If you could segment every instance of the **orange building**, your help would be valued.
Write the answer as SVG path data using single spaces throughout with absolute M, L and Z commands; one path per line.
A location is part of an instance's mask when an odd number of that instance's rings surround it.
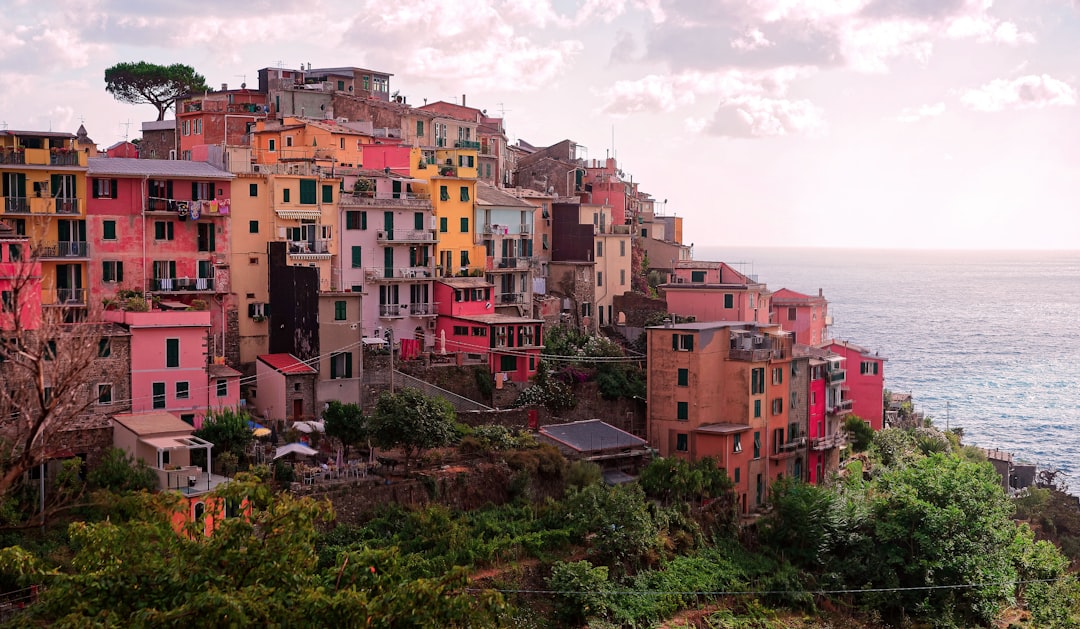
M 678 456 L 692 461 L 713 456 L 733 481 L 742 513 L 765 503 L 770 482 L 783 474 L 802 474 L 805 441 L 797 427 L 792 440 L 789 410 L 792 336 L 774 325 L 761 325 L 751 322 L 680 323 L 648 328 L 648 442 L 664 456 Z

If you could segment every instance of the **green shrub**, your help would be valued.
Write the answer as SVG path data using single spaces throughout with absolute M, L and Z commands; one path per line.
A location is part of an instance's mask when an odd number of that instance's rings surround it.
M 579 489 L 591 485 L 600 483 L 602 479 L 602 470 L 599 465 L 590 461 L 578 460 L 573 462 L 568 466 L 566 475 L 567 485 Z
M 610 593 L 613 588 L 608 579 L 608 568 L 604 566 L 595 567 L 588 561 L 583 560 L 575 562 L 556 562 L 547 581 L 548 589 L 555 591 L 555 615 L 565 623 L 577 626 L 589 618 L 605 616 L 609 608 Z
M 99 463 L 89 471 L 87 479 L 90 486 L 97 489 L 107 489 L 113 491 L 155 491 L 158 487 L 158 479 L 154 471 L 148 467 L 146 463 L 140 459 L 136 460 L 120 448 L 110 448 Z

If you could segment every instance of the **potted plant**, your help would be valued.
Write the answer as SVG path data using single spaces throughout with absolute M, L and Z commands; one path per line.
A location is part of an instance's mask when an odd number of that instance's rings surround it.
M 196 298 L 192 300 L 190 306 L 192 310 L 200 311 L 204 311 L 209 309 L 209 303 L 205 300 Z

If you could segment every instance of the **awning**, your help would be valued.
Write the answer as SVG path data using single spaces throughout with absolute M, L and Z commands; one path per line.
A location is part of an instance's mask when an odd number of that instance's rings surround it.
M 379 337 L 363 337 L 362 341 L 364 345 L 383 345 L 387 343 L 383 338 Z
M 320 210 L 275 210 L 278 217 L 286 219 L 301 220 L 305 219 L 310 220 L 317 220 L 321 218 L 322 214 Z
M 299 421 L 293 423 L 292 427 L 301 432 L 306 433 L 318 432 L 321 433 L 325 432 L 324 422 L 318 421 Z
M 292 443 L 277 448 L 274 457 L 275 460 L 290 454 L 295 454 L 303 456 L 314 456 L 318 451 L 300 443 Z
M 159 450 L 202 448 L 214 445 L 209 442 L 194 436 L 167 436 L 165 437 L 153 437 L 140 439 L 139 441 Z

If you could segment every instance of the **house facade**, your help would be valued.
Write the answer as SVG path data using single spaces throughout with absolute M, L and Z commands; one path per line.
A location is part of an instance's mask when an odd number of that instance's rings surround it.
M 765 285 L 722 262 L 684 260 L 675 262 L 674 276 L 670 282 L 659 286 L 667 300 L 670 312 L 685 317 L 693 317 L 699 321 L 750 321 L 764 325 L 769 323 L 769 294 Z
M 867 349 L 845 341 L 833 341 L 823 344 L 823 348 L 841 357 L 845 365 L 843 380 L 844 402 L 850 402 L 847 410 L 866 421 L 875 431 L 883 429 L 884 417 L 884 364 L 887 359 Z
M 796 343 L 807 345 L 818 345 L 828 340 L 828 327 L 831 323 L 831 317 L 828 313 L 828 303 L 820 289 L 815 297 L 784 288 L 772 293 L 770 300 L 771 321 L 780 324 L 784 329 L 794 333 Z

